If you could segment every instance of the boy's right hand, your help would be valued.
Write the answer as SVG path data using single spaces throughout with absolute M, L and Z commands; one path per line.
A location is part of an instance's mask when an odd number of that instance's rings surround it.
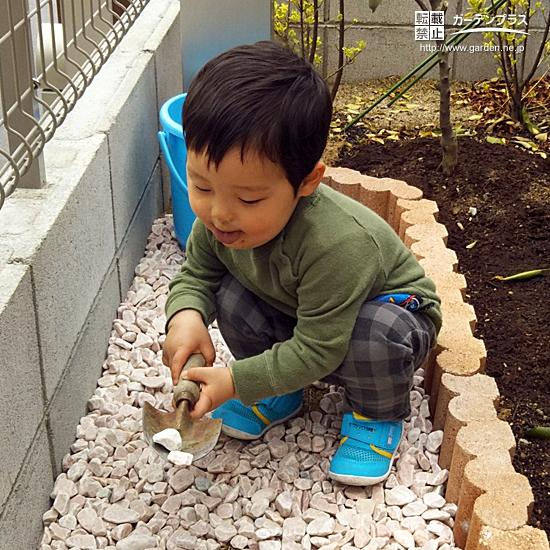
M 215 349 L 211 339 L 210 335 L 201 315 L 197 310 L 191 309 L 186 309 L 180 311 L 172 317 L 168 326 L 168 332 L 163 347 L 163 363 L 171 369 L 174 386 L 177 385 L 179 377 L 185 363 L 190 355 L 194 353 L 200 353 L 204 356 L 207 366 L 212 366 L 215 359 Z

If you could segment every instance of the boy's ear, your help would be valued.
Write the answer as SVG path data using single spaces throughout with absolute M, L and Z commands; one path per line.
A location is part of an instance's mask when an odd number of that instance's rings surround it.
M 323 161 L 318 161 L 311 172 L 305 177 L 300 186 L 297 194 L 299 197 L 303 197 L 311 195 L 321 182 L 325 172 L 326 166 Z

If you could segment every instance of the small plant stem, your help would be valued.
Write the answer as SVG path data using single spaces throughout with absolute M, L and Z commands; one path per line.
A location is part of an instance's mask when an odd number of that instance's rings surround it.
M 319 7 L 318 0 L 313 0 L 314 17 L 313 30 L 312 42 L 311 47 L 309 54 L 309 62 L 313 64 L 315 60 L 315 56 L 317 44 L 318 35 L 319 19 Z
M 345 44 L 344 40 L 345 30 L 345 0 L 339 0 L 339 18 L 340 16 L 339 24 L 338 65 L 338 69 L 336 72 L 335 80 L 331 90 L 331 99 L 333 103 L 341 82 L 345 62 L 344 57 L 344 48 Z
M 550 13 L 546 17 L 544 33 L 541 41 L 539 49 L 537 53 L 530 72 L 525 78 L 523 83 L 522 88 L 532 79 L 539 65 L 546 46 L 550 31 Z M 524 52 L 525 52 L 527 48 L 524 48 Z
M 305 35 L 304 26 L 304 4 L 303 0 L 299 1 L 300 24 L 301 49 L 301 54 L 302 58 L 306 58 L 305 51 L 305 40 L 304 33 Z
M 388 102 L 387 106 L 390 107 L 408 91 L 412 87 L 422 78 L 438 64 L 438 60 L 435 60 L 423 71 L 418 75 L 414 79 L 411 83 L 410 83 L 393 98 Z M 466 39 L 468 35 L 464 34 L 460 35 L 456 42 L 456 46 Z

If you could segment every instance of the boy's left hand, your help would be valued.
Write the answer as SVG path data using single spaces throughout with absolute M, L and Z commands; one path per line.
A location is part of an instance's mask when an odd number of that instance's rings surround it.
M 230 399 L 238 398 L 234 384 L 231 367 L 227 368 L 201 367 L 203 368 L 192 368 L 181 373 L 182 378 L 195 381 L 201 383 L 201 390 L 199 399 L 190 413 L 193 419 L 201 419 L 206 413 L 215 409 Z

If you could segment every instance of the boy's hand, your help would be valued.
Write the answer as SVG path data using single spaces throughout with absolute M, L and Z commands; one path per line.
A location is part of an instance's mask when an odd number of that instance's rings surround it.
M 171 318 L 168 328 L 168 332 L 163 347 L 163 363 L 171 369 L 173 384 L 176 385 L 184 364 L 192 353 L 200 353 L 204 356 L 207 365 L 211 366 L 215 358 L 215 350 L 210 335 L 201 315 L 198 311 L 190 309 L 180 311 Z
M 235 389 L 231 368 L 220 368 L 205 367 L 201 368 L 192 368 L 182 373 L 182 378 L 195 381 L 201 383 L 201 390 L 199 399 L 190 413 L 194 419 L 199 419 L 207 413 L 215 409 L 230 399 L 238 398 Z

